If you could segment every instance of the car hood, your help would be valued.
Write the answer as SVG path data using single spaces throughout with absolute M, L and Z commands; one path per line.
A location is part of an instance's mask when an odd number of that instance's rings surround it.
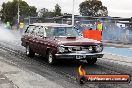
M 78 46 L 87 45 L 91 45 L 100 44 L 101 42 L 96 40 L 85 38 L 78 38 L 72 37 L 68 37 L 66 38 L 56 38 L 54 39 L 56 42 L 57 43 L 60 45 L 64 45 L 73 46 Z

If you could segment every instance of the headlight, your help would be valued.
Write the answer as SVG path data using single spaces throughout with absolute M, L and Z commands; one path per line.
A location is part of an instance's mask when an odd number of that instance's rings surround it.
M 97 45 L 96 48 L 96 52 L 102 52 L 103 50 L 103 45 Z
M 59 46 L 58 49 L 59 52 L 61 53 L 65 52 L 65 48 L 63 46 Z
M 93 47 L 91 46 L 87 49 L 91 52 L 93 51 Z

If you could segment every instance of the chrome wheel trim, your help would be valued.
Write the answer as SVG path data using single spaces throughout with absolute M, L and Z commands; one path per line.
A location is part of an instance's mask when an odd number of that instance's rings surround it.
M 29 55 L 29 46 L 27 46 L 26 49 L 26 54 Z
M 48 61 L 51 65 L 53 62 L 53 57 L 51 53 L 49 53 Z

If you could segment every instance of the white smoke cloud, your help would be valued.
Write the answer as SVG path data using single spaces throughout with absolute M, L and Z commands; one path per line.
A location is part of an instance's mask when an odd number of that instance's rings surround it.
M 7 29 L 1 26 L 0 27 L 0 40 L 4 41 L 2 40 L 7 41 L 12 41 L 16 39 L 14 34 L 12 33 L 10 29 Z

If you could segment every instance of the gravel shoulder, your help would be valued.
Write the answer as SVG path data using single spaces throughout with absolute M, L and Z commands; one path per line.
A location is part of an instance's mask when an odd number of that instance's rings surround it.
M 37 74 L 30 71 L 25 71 L 19 68 L 18 68 L 15 66 L 10 65 L 2 61 L 2 59 L 5 59 L 2 57 L 0 57 L 0 88 L 63 88 L 63 87 L 55 83 L 50 80 L 49 80 L 44 77 L 41 77 L 43 76 Z

